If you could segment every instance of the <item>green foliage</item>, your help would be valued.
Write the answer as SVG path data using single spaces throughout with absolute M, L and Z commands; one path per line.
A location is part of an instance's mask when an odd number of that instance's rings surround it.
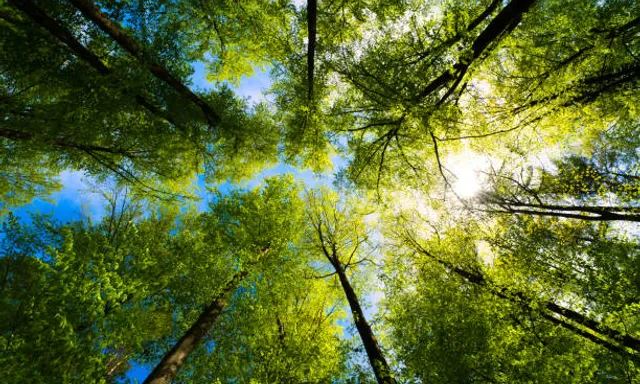
M 531 255 L 531 245 L 509 258 L 500 253 L 494 256 L 495 267 L 482 266 L 477 258 L 473 236 L 452 229 L 420 243 L 435 256 L 429 257 L 411 250 L 412 245 L 399 243 L 397 251 L 389 254 L 390 262 L 403 267 L 392 269 L 394 275 L 388 276 L 385 306 L 389 314 L 388 319 L 393 330 L 392 339 L 397 348 L 398 358 L 406 364 L 403 374 L 408 380 L 455 382 L 625 382 L 628 377 L 637 377 L 637 370 L 632 363 L 563 328 L 551 323 L 541 316 L 543 308 L 520 305 L 492 292 L 490 287 L 479 285 L 455 272 L 456 267 L 493 276 L 496 283 L 536 295 L 545 294 L 539 288 L 555 286 L 552 296 L 555 300 L 570 299 L 582 292 L 576 291 L 570 292 L 556 283 L 540 282 L 539 277 L 548 272 L 548 266 L 541 266 L 536 276 L 526 273 L 537 263 L 524 259 L 525 255 Z M 528 238 L 521 228 L 514 227 L 510 232 Z M 589 313 L 595 319 L 602 308 L 591 307 Z M 523 278 L 521 284 L 514 282 L 514 278 Z M 628 325 L 631 318 L 627 317 L 623 322 Z M 559 249 L 567 244 L 557 244 Z M 448 268 L 442 262 L 450 263 Z
M 79 58 L 46 30 L 15 9 L 3 5 L 0 46 L 4 53 L 2 63 L 3 83 L 0 96 L 3 117 L 0 138 L 4 149 L 1 163 L 2 184 L 12 186 L 10 191 L 2 191 L 7 203 L 24 204 L 42 190 L 49 192 L 57 186 L 51 177 L 63 169 L 77 169 L 101 179 L 113 176 L 120 181 L 161 197 L 184 193 L 189 182 L 196 173 L 205 173 L 210 181 L 241 180 L 251 176 L 265 165 L 275 162 L 279 133 L 268 109 L 263 105 L 251 110 L 225 86 L 216 85 L 212 90 L 198 93 L 219 115 L 221 121 L 212 127 L 203 119 L 201 111 L 188 100 L 154 77 L 132 57 L 121 50 L 101 31 L 78 16 L 69 5 L 50 3 L 42 10 L 52 16 L 106 65 L 108 73 L 103 73 Z M 190 33 L 174 36 L 170 31 L 184 24 L 183 15 L 160 4 L 145 10 L 116 3 L 108 15 L 125 24 L 129 33 L 148 44 L 146 48 L 180 80 L 187 84 L 193 61 L 201 58 L 184 39 L 193 37 Z M 163 19 L 157 16 L 166 12 L 180 17 Z M 140 13 L 146 17 L 133 18 Z
M 129 210 L 109 216 L 100 224 L 92 226 L 82 222 L 63 224 L 46 217 L 34 217 L 31 225 L 21 223 L 10 214 L 3 226 L 1 263 L 3 272 L 1 344 L 6 352 L 0 363 L 9 381 L 50 382 L 75 382 L 80 381 L 107 382 L 126 371 L 130 354 L 140 349 L 143 341 L 156 339 L 170 328 L 171 317 L 166 311 L 168 301 L 162 290 L 171 266 L 170 234 L 174 227 L 175 213 L 167 212 L 160 216 L 142 219 L 134 211 Z
M 13 0 L 0 3 L 0 170 L 0 350 L 0 369 L 8 382 L 113 382 L 123 380 L 132 363 L 153 367 L 187 331 L 213 299 L 228 291 L 223 312 L 174 379 L 183 383 L 369 383 L 386 360 L 399 382 L 512 383 L 637 382 L 640 347 L 640 276 L 638 223 L 640 219 L 639 114 L 640 4 L 636 1 L 577 0 L 351 1 L 318 2 L 316 13 L 286 0 L 99 1 L 96 6 L 136 48 L 132 51 L 67 1 Z M 72 169 L 121 188 L 106 197 L 109 204 L 104 220 L 60 223 L 45 215 L 19 221 L 11 211 L 61 187 L 57 175 Z M 348 164 L 337 172 L 336 189 L 305 190 L 292 176 L 268 179 L 256 189 L 216 193 L 215 183 L 249 179 L 269 166 L 283 162 L 318 172 L 330 171 L 337 154 Z M 476 198 L 464 199 L 452 191 L 467 176 L 448 160 L 457 154 L 468 169 L 477 166 L 468 151 L 487 156 L 484 191 Z M 265 102 L 251 106 L 230 89 L 257 69 L 268 70 L 274 81 Z M 197 178 L 205 179 L 212 202 L 204 213 L 187 203 Z M 193 75 L 195 65 L 204 66 L 210 89 L 199 89 Z M 370 312 L 356 307 L 382 297 Z M 318 36 L 311 42 L 308 27 L 314 18 Z M 238 286 L 227 289 L 234 276 L 243 276 Z

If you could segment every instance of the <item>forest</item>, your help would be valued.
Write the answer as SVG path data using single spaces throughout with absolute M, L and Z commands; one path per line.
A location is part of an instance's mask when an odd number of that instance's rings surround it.
M 8 383 L 251 383 L 417 384 L 424 383 L 640 383 L 640 1 L 629 0 L 0 0 L 0 351 L 0 381 Z M 100 213 L 74 214 L 62 203 L 45 213 L 36 209 L 70 188 L 67 175 L 82 175 L 100 201 Z M 261 74 L 269 78 L 260 98 L 247 97 L 237 89 Z

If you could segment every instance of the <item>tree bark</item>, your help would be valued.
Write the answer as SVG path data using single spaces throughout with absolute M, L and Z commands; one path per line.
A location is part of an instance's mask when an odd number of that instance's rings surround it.
M 479 57 L 491 43 L 497 40 L 506 32 L 510 31 L 517 26 L 521 20 L 523 14 L 528 11 L 535 2 L 535 0 L 512 0 L 506 7 L 499 12 L 496 16 L 474 41 L 472 46 L 474 59 Z
M 60 138 L 44 138 L 39 141 L 47 144 L 64 148 L 80 150 L 86 152 L 100 152 L 118 155 L 132 159 L 136 158 L 136 155 L 132 152 L 117 148 L 105 147 L 101 146 L 80 144 Z M 32 133 L 3 128 L 0 128 L 0 137 L 1 137 L 16 141 L 25 141 L 38 140 Z
M 622 355 L 628 356 L 636 362 L 640 361 L 637 356 L 630 354 L 622 348 L 618 346 L 600 338 L 593 334 L 579 328 L 561 319 L 559 319 L 547 313 L 540 314 L 546 319 L 554 324 L 560 326 L 601 346 L 617 354 Z
M 248 272 L 244 271 L 235 275 L 225 286 L 220 294 L 206 307 L 197 320 L 174 346 L 163 358 L 145 380 L 143 384 L 165 384 L 170 382 L 177 374 L 184 362 L 191 353 L 200 343 L 203 338 L 208 332 L 224 308 L 226 307 L 231 296 Z
M 47 15 L 44 11 L 39 8 L 30 0 L 9 0 L 9 2 L 28 15 L 33 20 L 44 28 L 73 51 L 77 55 L 92 66 L 100 73 L 104 75 L 110 74 L 111 72 L 98 57 L 91 52 L 83 45 L 68 31 L 55 20 Z
M 83 15 L 91 20 L 102 30 L 112 38 L 123 48 L 137 59 L 155 76 L 164 82 L 199 107 L 207 120 L 211 126 L 215 126 L 219 123 L 220 119 L 217 113 L 203 100 L 192 91 L 177 78 L 171 74 L 167 68 L 156 62 L 151 57 L 134 38 L 130 37 L 127 33 L 121 26 L 104 15 L 100 9 L 91 0 L 69 0 Z
M 373 368 L 376 379 L 379 384 L 395 384 L 396 382 L 392 375 L 391 371 L 386 360 L 383 355 L 381 350 L 369 324 L 366 319 L 359 303 L 358 298 L 353 289 L 347 277 L 344 268 L 339 264 L 334 264 L 337 273 L 351 309 L 353 319 L 366 351 L 372 368 Z
M 246 269 L 234 275 L 232 279 L 228 282 L 222 290 L 205 309 L 196 321 L 169 352 L 168 352 L 145 380 L 143 384 L 165 384 L 170 382 L 177 374 L 184 362 L 190 354 L 199 344 L 228 303 L 233 293 L 238 287 L 240 283 L 248 273 Z M 256 261 L 250 264 L 256 263 L 269 252 L 270 248 L 267 246 L 261 250 Z
M 561 105 L 565 107 L 583 103 L 588 103 L 592 102 L 602 95 L 625 86 L 633 87 L 637 83 L 640 78 L 640 65 L 629 65 L 621 66 L 616 72 L 594 76 L 577 81 L 574 86 L 561 92 L 530 101 L 514 109 L 513 112 L 517 113 L 523 110 L 545 103 L 551 102 L 565 96 L 569 89 L 576 94 Z
M 545 216 L 558 217 L 590 221 L 621 221 L 640 222 L 640 215 L 631 213 L 620 213 L 609 210 L 605 207 L 600 208 L 596 207 L 575 207 L 548 205 L 522 204 L 515 203 L 507 203 L 498 210 L 490 210 L 489 212 L 495 213 L 514 214 L 523 214 L 539 216 Z M 536 209 L 517 208 L 519 207 L 528 207 Z M 590 213 L 590 215 L 583 213 Z

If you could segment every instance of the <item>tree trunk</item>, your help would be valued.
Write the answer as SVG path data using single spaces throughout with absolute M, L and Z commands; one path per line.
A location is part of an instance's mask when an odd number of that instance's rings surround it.
M 541 216 L 559 217 L 589 221 L 621 221 L 640 222 L 640 215 L 631 213 L 623 213 L 615 212 L 604 207 L 600 208 L 596 207 L 580 207 L 578 206 L 574 207 L 564 206 L 511 203 L 507 203 L 501 210 L 493 210 L 488 212 L 496 213 L 517 214 L 523 214 Z M 528 207 L 536 209 L 519 208 L 521 207 Z M 625 209 L 630 210 L 635 207 L 629 207 Z
M 593 334 L 579 328 L 569 323 L 564 320 L 556 318 L 550 314 L 544 312 L 540 315 L 546 319 L 554 324 L 558 325 L 601 346 L 617 354 L 622 355 L 628 356 L 636 362 L 640 362 L 637 356 L 630 354 L 624 349 L 601 338 Z
M 220 119 L 217 113 L 203 100 L 193 92 L 177 78 L 170 73 L 167 68 L 154 61 L 134 38 L 130 37 L 122 27 L 105 16 L 100 9 L 91 0 L 69 0 L 86 17 L 93 21 L 97 26 L 111 37 L 122 47 L 141 62 L 151 73 L 188 99 L 200 108 L 210 125 L 214 126 L 219 123 Z
M 496 41 L 505 33 L 509 32 L 519 24 L 523 14 L 527 12 L 535 2 L 535 0 L 512 0 L 505 8 L 500 11 L 474 41 L 472 46 L 474 59 L 479 57 L 492 42 Z
M 314 61 L 316 45 L 317 21 L 317 0 L 307 0 L 307 16 L 308 38 L 307 66 L 308 74 L 308 99 L 310 103 L 313 97 L 314 73 Z
M 378 383 L 381 384 L 395 384 L 396 382 L 392 375 L 388 365 L 384 357 L 376 339 L 364 315 L 359 303 L 358 298 L 353 289 L 347 277 L 343 268 L 339 263 L 334 265 L 342 286 L 350 306 L 354 322 L 361 338 Z
M 186 359 L 190 354 L 200 343 L 202 339 L 211 328 L 213 324 L 226 306 L 231 296 L 248 272 L 244 271 L 235 275 L 231 281 L 227 283 L 222 291 L 209 305 L 201 314 L 197 320 L 147 377 L 143 384 L 165 384 L 170 382 L 177 374 Z
M 55 139 L 49 138 L 39 138 L 31 133 L 14 130 L 10 129 L 0 128 L 0 137 L 1 137 L 16 141 L 26 141 L 39 140 L 40 142 L 59 147 L 84 151 L 85 152 L 91 151 L 96 152 L 101 152 L 118 155 L 132 159 L 136 157 L 134 153 L 119 148 L 115 148 L 92 145 L 81 144 L 59 138 Z
M 55 20 L 49 16 L 42 10 L 35 5 L 31 0 L 9 0 L 9 2 L 28 15 L 31 19 L 44 28 L 73 51 L 78 56 L 88 63 L 100 73 L 104 75 L 109 75 L 110 71 L 98 57 L 91 52 L 83 45 L 68 31 Z
M 472 57 L 468 58 L 461 58 L 449 69 L 444 72 L 426 86 L 424 90 L 417 95 L 416 101 L 420 101 L 430 95 L 451 81 L 456 80 L 454 83 L 440 100 L 438 104 L 442 104 L 455 89 L 457 85 L 462 79 L 473 61 L 479 58 L 485 51 L 490 44 L 497 41 L 507 33 L 517 26 L 521 19 L 522 15 L 528 11 L 535 2 L 535 0 L 512 0 L 507 6 L 498 13 L 481 33 L 476 38 L 472 44 Z M 481 20 L 475 20 L 469 27 L 474 27 L 481 22 Z M 487 10 L 490 15 L 493 9 L 491 5 Z
M 178 371 L 192 351 L 199 345 L 202 339 L 210 329 L 228 303 L 232 294 L 238 287 L 243 278 L 249 273 L 246 269 L 237 274 L 228 282 L 220 293 L 201 314 L 197 320 L 169 352 L 168 352 L 145 380 L 143 384 L 164 384 L 168 383 L 176 376 Z M 260 251 L 256 260 L 250 264 L 255 264 L 270 251 L 269 245 Z

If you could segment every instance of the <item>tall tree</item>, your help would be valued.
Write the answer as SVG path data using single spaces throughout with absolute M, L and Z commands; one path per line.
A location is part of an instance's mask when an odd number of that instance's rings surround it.
M 197 173 L 205 173 L 211 180 L 240 179 L 250 176 L 266 163 L 274 162 L 277 153 L 278 131 L 265 104 L 248 110 L 246 102 L 235 97 L 228 87 L 220 85 L 207 92 L 188 90 L 191 65 L 198 56 L 189 50 L 190 44 L 175 45 L 186 37 L 170 40 L 165 29 L 176 28 L 188 15 L 178 14 L 164 22 L 154 18 L 141 24 L 128 23 L 130 31 L 119 28 L 119 33 L 132 41 L 149 56 L 142 63 L 115 45 L 111 37 L 89 22 L 75 17 L 77 10 L 66 3 L 39 4 L 29 0 L 17 0 L 2 6 L 2 47 L 7 53 L 2 62 L 4 81 L 2 103 L 4 119 L 0 131 L 1 139 L 7 150 L 2 153 L 9 159 L 17 154 L 25 158 L 24 164 L 32 164 L 34 174 L 26 185 L 14 174 L 20 171 L 7 159 L 3 178 L 14 185 L 13 192 L 25 191 L 28 195 L 13 201 L 27 201 L 38 184 L 49 188 L 56 185 L 49 181 L 53 173 L 65 168 L 79 169 L 98 177 L 112 176 L 158 195 L 175 193 L 178 185 L 183 185 Z M 113 25 L 138 11 L 110 3 L 107 11 L 119 16 Z M 162 57 L 165 62 L 154 66 L 170 84 L 153 77 L 144 65 L 155 57 Z M 195 111 L 204 108 L 213 124 Z M 228 46 L 244 42 L 228 39 Z M 24 44 L 28 44 L 27 54 L 20 53 Z M 143 40 L 136 39 L 138 34 L 145 35 Z
M 554 217 L 593 221 L 627 221 L 636 222 L 640 220 L 640 208 L 637 203 L 640 191 L 640 178 L 638 172 L 638 121 L 623 121 L 605 132 L 597 133 L 595 137 L 585 140 L 585 149 L 580 153 L 571 152 L 557 160 L 549 166 L 512 171 L 504 170 L 497 170 L 489 174 L 489 189 L 479 196 L 480 203 L 491 213 L 520 214 Z
M 259 264 L 267 263 L 268 258 L 278 257 L 279 253 L 286 252 L 295 239 L 295 234 L 300 233 L 299 218 L 301 208 L 297 190 L 288 178 L 273 179 L 263 187 L 244 194 L 237 192 L 225 197 L 220 196 L 220 201 L 213 205 L 211 214 L 203 215 L 202 222 L 205 245 L 208 237 L 217 248 L 219 255 L 209 255 L 210 258 L 220 258 L 216 263 L 221 263 L 227 271 L 226 281 L 219 288 L 213 289 L 214 297 L 172 348 L 164 356 L 147 378 L 145 383 L 168 383 L 177 375 L 178 371 L 192 352 L 201 345 L 202 341 L 245 279 L 252 272 L 259 275 L 258 271 L 252 271 Z M 207 253 L 216 250 L 210 248 L 199 251 Z M 286 218 L 282 214 L 285 209 L 291 214 Z M 198 243 L 204 240 L 195 238 Z
M 85 222 L 61 223 L 44 216 L 34 216 L 31 223 L 20 222 L 13 214 L 8 216 L 2 227 L 1 266 L 3 279 L 0 293 L 2 325 L 0 341 L 5 352 L 0 362 L 8 381 L 27 381 L 36 383 L 85 381 L 90 382 L 113 382 L 127 371 L 131 357 L 142 350 L 143 344 L 162 336 L 170 329 L 171 315 L 167 310 L 171 300 L 165 290 L 167 283 L 180 269 L 176 267 L 179 259 L 173 249 L 171 232 L 176 230 L 177 210 L 146 206 L 128 194 L 119 193 L 111 197 L 110 212 L 103 221 L 95 225 Z
M 378 383 L 395 383 L 394 375 L 389 366 L 380 346 L 364 313 L 358 297 L 349 279 L 348 270 L 352 270 L 357 265 L 368 259 L 362 254 L 368 240 L 368 236 L 363 222 L 352 207 L 339 207 L 342 203 L 336 194 L 326 191 L 321 192 L 311 192 L 307 194 L 309 207 L 307 215 L 310 226 L 308 235 L 317 251 L 322 253 L 331 266 L 334 272 L 328 275 L 337 275 L 350 307 L 354 323 L 361 339 Z
M 633 1 L 563 0 L 357 1 L 186 0 L 182 1 L 7 0 L 0 9 L 0 137 L 0 208 L 3 214 L 59 186 L 55 177 L 62 170 L 81 170 L 106 182 L 114 178 L 129 191 L 112 197 L 105 221 L 62 224 L 44 216 L 22 222 L 7 213 L 0 249 L 0 347 L 7 350 L 0 363 L 12 381 L 118 382 L 133 364 L 154 368 L 147 382 L 374 382 L 521 382 L 633 382 L 638 380 L 640 270 L 638 260 L 638 110 L 640 5 Z M 203 172 L 207 183 L 247 178 L 275 162 L 285 162 L 322 172 L 342 162 L 334 192 L 308 192 L 306 198 L 290 178 L 272 179 L 256 190 L 213 193 L 208 211 L 151 199 L 181 197 Z M 257 106 L 235 97 L 229 86 L 257 69 L 268 70 L 273 80 L 272 94 Z M 484 192 L 464 200 L 457 187 L 473 181 L 469 173 L 479 152 L 487 157 Z M 357 335 L 341 330 L 348 303 Z M 363 307 L 363 303 L 382 296 L 381 305 L 372 317 Z M 201 89 L 196 73 L 214 84 L 211 89 Z
M 308 261 L 304 252 L 300 253 L 298 249 L 291 249 L 286 257 L 271 260 L 265 276 L 237 292 L 232 303 L 225 311 L 210 333 L 211 345 L 207 348 L 201 348 L 193 353 L 188 367 L 176 378 L 177 382 L 219 381 L 258 382 L 308 382 L 313 383 L 338 382 L 349 373 L 343 364 L 347 356 L 343 353 L 340 340 L 343 332 L 338 322 L 344 318 L 342 290 L 320 279 L 312 278 L 312 269 L 306 265 Z
M 310 157 L 309 164 L 317 164 L 321 152 L 333 146 L 347 152 L 351 161 L 345 175 L 363 187 L 393 185 L 399 179 L 420 183 L 431 176 L 446 174 L 443 163 L 447 154 L 458 150 L 470 141 L 515 140 L 523 152 L 536 145 L 532 142 L 536 137 L 531 127 L 557 141 L 586 130 L 578 127 L 588 114 L 602 116 L 601 123 L 614 123 L 622 113 L 634 117 L 633 96 L 628 94 L 637 82 L 637 5 L 632 2 L 608 4 L 588 0 L 567 8 L 562 1 L 514 1 L 503 4 L 493 1 L 469 1 L 464 3 L 408 2 L 396 7 L 384 2 L 378 8 L 364 1 L 357 10 L 349 7 L 338 8 L 328 17 L 332 4 L 318 4 L 317 33 L 321 37 L 316 47 L 314 89 L 324 101 L 307 112 L 307 84 L 298 80 L 309 77 L 300 65 L 303 54 L 294 55 L 282 66 L 287 80 L 278 91 L 282 98 L 283 115 L 293 123 L 287 125 L 288 142 L 293 143 L 292 156 Z M 325 22 L 346 26 L 336 33 L 323 29 Z M 592 132 L 601 129 L 590 123 L 586 129 Z M 309 54 L 303 43 L 298 49 Z
M 472 232 L 467 228 L 443 231 L 428 242 L 428 250 L 410 235 L 404 238 L 390 254 L 394 266 L 403 265 L 400 269 L 388 268 L 394 279 L 388 279 L 390 317 L 395 329 L 395 340 L 402 346 L 400 354 L 411 367 L 410 371 L 423 380 L 443 375 L 447 380 L 466 381 L 521 381 L 530 376 L 541 382 L 553 382 L 566 374 L 556 368 L 552 356 L 563 355 L 563 367 L 575 372 L 584 370 L 577 382 L 583 377 L 597 371 L 609 372 L 622 380 L 630 369 L 631 377 L 636 376 L 633 347 L 638 345 L 636 338 L 609 328 L 605 323 L 591 320 L 573 310 L 536 296 L 543 294 L 538 285 L 534 291 L 524 285 L 505 286 L 486 276 L 498 272 L 494 269 L 481 264 Z M 582 363 L 582 354 L 595 354 L 594 365 Z M 523 351 L 517 358 L 509 358 L 507 350 L 514 347 Z M 528 349 L 544 348 L 545 352 L 541 355 L 529 354 Z M 421 359 L 432 362 L 433 370 L 425 370 Z M 457 359 L 457 364 L 437 360 L 445 356 Z M 542 329 L 554 329 L 552 338 L 545 340 L 549 332 Z M 510 265 L 507 269 L 511 275 L 519 272 Z M 598 381 L 608 380 L 605 375 L 593 377 Z M 564 340 L 565 346 L 554 345 L 560 340 Z M 612 352 L 611 360 L 602 356 Z M 451 339 L 445 340 L 446 335 L 454 335 Z M 556 293 L 555 301 L 563 297 Z M 524 364 L 518 369 L 516 361 Z M 527 366 L 534 367 L 534 371 L 528 371 Z M 406 251 L 405 246 L 415 251 Z

